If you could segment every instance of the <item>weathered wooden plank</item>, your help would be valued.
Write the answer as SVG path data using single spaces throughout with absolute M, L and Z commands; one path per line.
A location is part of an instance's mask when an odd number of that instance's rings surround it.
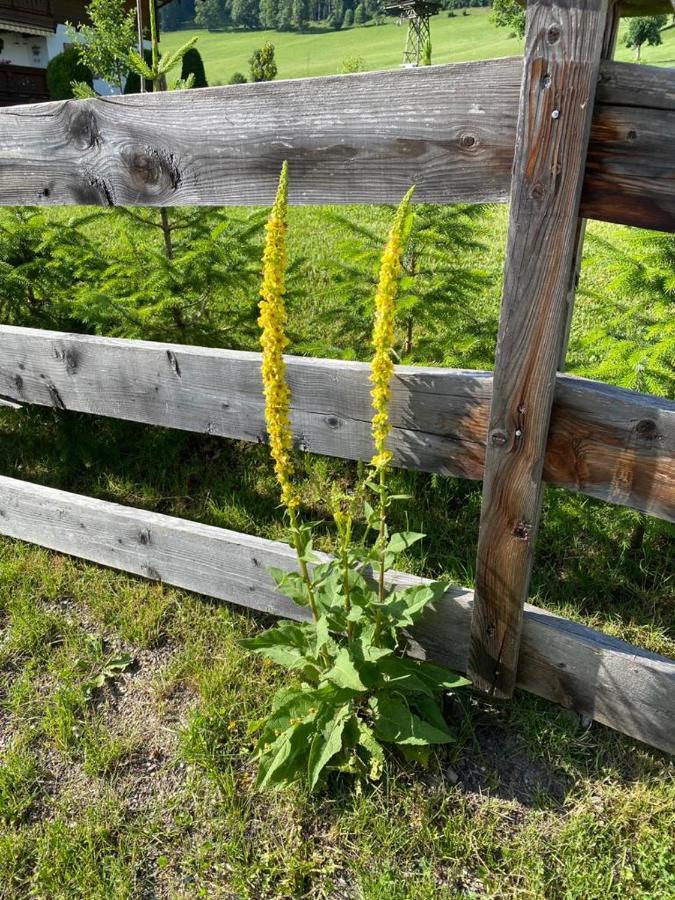
M 553 0 L 549 1 L 528 3 L 528 22 L 513 175 L 503 294 L 486 454 L 477 559 L 476 586 L 469 671 L 475 685 L 496 698 L 509 698 L 515 688 L 523 609 L 527 597 L 543 492 L 542 474 L 559 358 L 565 334 L 569 287 L 574 275 L 574 258 L 582 183 L 608 8 L 608 0 Z
M 620 17 L 650 16 L 672 13 L 675 8 L 675 0 L 620 0 Z M 524 8 L 527 4 L 526 0 L 516 0 Z
M 272 201 L 282 161 L 289 160 L 291 203 L 388 202 L 400 198 L 414 181 L 418 200 L 503 201 L 508 196 L 520 63 L 516 58 L 447 66 L 149 94 L 74 102 L 70 101 L 0 110 L 0 195 L 3 203 L 136 205 L 145 206 L 266 204 Z
M 581 206 L 581 213 L 587 217 L 616 223 L 669 231 L 675 230 L 675 110 L 650 110 L 645 108 L 613 106 L 596 108 L 593 125 L 593 141 L 589 147 Z M 675 70 L 670 69 L 670 78 L 675 88 Z
M 167 344 L 76 335 L 0 325 L 0 401 L 41 405 L 256 442 L 266 439 L 259 354 Z M 558 376 L 544 469 L 546 482 L 675 521 L 675 402 L 572 377 Z M 398 366 L 393 384 L 391 445 L 398 466 L 479 480 L 483 475 L 488 413 L 492 389 L 492 373 L 446 369 Z M 288 357 L 288 375 L 293 397 L 293 427 L 297 445 L 312 452 L 366 461 L 372 454 L 369 420 L 372 414 L 367 363 Z
M 265 204 L 273 197 L 281 161 L 287 157 L 291 166 L 291 199 L 293 203 L 395 202 L 415 182 L 417 200 L 433 202 L 505 201 L 509 195 L 521 59 L 506 59 L 417 69 L 81 101 L 71 101 L 0 109 L 0 204 L 106 204 L 147 206 Z M 660 228 L 675 228 L 675 160 L 672 140 L 673 73 L 641 66 L 604 64 L 597 102 L 597 125 L 592 129 L 589 179 L 584 193 L 584 212 L 590 217 Z M 640 196 L 639 204 L 621 205 L 616 197 Z M 658 173 L 658 182 L 646 177 L 645 172 Z
M 575 298 L 580 276 L 583 257 L 583 249 L 586 231 L 586 219 L 580 217 L 577 221 L 573 267 L 573 273 L 568 285 L 566 301 L 566 321 L 564 335 L 560 350 L 558 367 L 559 371 L 564 371 L 566 367 L 566 356 L 571 330 Z M 614 53 L 620 21 L 620 9 L 618 0 L 609 0 L 609 5 L 605 25 L 601 50 L 601 60 L 610 60 Z M 603 80 L 601 71 L 599 83 Z
M 292 618 L 302 618 L 306 612 L 275 592 L 268 567 L 295 568 L 295 556 L 288 546 L 255 537 L 0 477 L 0 534 L 38 544 L 51 549 L 258 610 Z M 519 686 L 667 751 L 675 753 L 675 734 L 671 726 L 675 713 L 675 663 L 529 605 L 525 611 L 522 649 L 518 677 Z M 413 654 L 430 657 L 462 671 L 467 669 L 472 593 L 466 589 L 450 588 L 434 610 L 429 613 L 413 634 Z M 390 583 L 409 584 L 424 581 L 402 573 L 390 573 Z

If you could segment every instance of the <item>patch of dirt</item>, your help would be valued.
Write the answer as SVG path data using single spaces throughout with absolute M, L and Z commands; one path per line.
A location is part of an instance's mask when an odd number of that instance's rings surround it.
M 551 767 L 544 759 L 533 757 L 530 748 L 520 735 L 505 725 L 499 712 L 476 715 L 473 727 L 473 740 L 464 748 L 458 761 L 446 770 L 446 778 L 451 783 L 458 784 L 466 793 L 492 797 L 507 801 L 514 801 L 524 807 L 539 806 L 560 807 L 572 785 L 567 776 Z

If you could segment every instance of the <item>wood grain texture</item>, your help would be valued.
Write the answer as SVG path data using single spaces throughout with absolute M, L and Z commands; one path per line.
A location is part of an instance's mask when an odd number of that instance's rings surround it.
M 620 17 L 650 16 L 672 13 L 675 8 L 675 0 L 624 0 L 620 1 Z M 527 5 L 527 0 L 517 0 L 518 4 L 524 7 Z
M 259 354 L 167 344 L 75 335 L 0 325 L 0 403 L 40 405 L 255 442 L 266 440 Z M 543 474 L 547 482 L 675 521 L 675 402 L 635 393 L 588 380 L 558 375 Z M 492 373 L 399 365 L 393 384 L 391 445 L 397 465 L 448 476 L 482 479 L 492 381 Z M 295 445 L 318 454 L 368 460 L 372 454 L 370 432 L 371 402 L 367 363 L 288 357 L 288 375 L 292 393 Z
M 267 571 L 270 566 L 295 569 L 295 555 L 287 545 L 221 529 L 0 477 L 0 534 L 38 544 L 51 549 L 261 611 L 292 618 L 304 618 L 307 613 L 276 592 Z M 675 734 L 671 726 L 675 713 L 675 663 L 529 605 L 525 610 L 522 649 L 518 677 L 519 686 L 671 753 L 675 751 Z M 450 587 L 435 609 L 430 611 L 413 633 L 411 652 L 418 657 L 428 657 L 465 672 L 469 645 L 472 591 Z M 389 573 L 389 583 L 408 585 L 424 581 L 404 573 Z
M 291 202 L 298 204 L 374 202 L 395 202 L 415 182 L 417 202 L 502 202 L 509 198 L 522 61 L 515 58 L 417 69 L 66 102 L 0 109 L 0 204 L 62 204 L 150 206 L 264 204 L 272 201 L 282 159 L 288 159 L 291 167 Z M 673 72 L 639 66 L 604 64 L 602 71 L 583 207 L 587 216 L 655 228 L 675 229 L 675 156 L 672 139 Z
M 625 63 L 605 62 L 601 66 L 580 210 L 588 217 L 624 224 L 670 231 L 675 229 L 675 69 L 643 66 Z
M 580 196 L 608 7 L 607 0 L 536 0 L 528 5 L 528 22 L 513 179 L 501 314 L 494 375 L 477 556 L 476 587 L 469 672 L 475 685 L 495 698 L 509 698 L 515 688 L 523 608 L 527 597 L 543 492 L 542 474 L 559 358 L 565 335 L 568 293 L 573 279 Z
M 0 194 L 4 203 L 136 205 L 145 206 L 268 204 L 273 200 L 282 162 L 288 159 L 290 170 L 290 201 L 296 203 L 397 201 L 415 182 L 417 200 L 498 201 L 507 200 L 521 61 L 506 59 L 451 66 L 285 81 L 47 104 L 0 110 Z
M 566 301 L 566 322 L 564 334 L 559 356 L 558 371 L 564 371 L 566 367 L 566 359 L 574 309 L 576 292 L 580 278 L 586 230 L 586 218 L 580 217 L 577 221 L 573 267 L 573 273 L 568 286 Z M 609 3 L 601 50 L 601 60 L 610 60 L 614 54 L 620 21 L 620 9 L 618 0 L 609 0 Z M 598 81 L 602 83 L 602 72 Z

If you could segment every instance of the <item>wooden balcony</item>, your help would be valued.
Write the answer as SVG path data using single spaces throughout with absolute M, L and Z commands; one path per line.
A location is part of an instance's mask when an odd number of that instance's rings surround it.
M 6 65 L 0 65 L 0 106 L 8 106 L 26 103 L 44 101 L 49 99 L 46 77 L 46 70 L 37 68 Z
M 52 0 L 0 0 L 0 19 L 17 24 L 36 25 L 45 28 L 55 28 L 56 23 L 52 6 Z

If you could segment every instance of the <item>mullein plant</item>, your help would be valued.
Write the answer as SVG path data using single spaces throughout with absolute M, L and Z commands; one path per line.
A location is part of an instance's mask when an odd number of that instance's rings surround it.
M 390 586 L 385 575 L 399 555 L 424 536 L 413 532 L 390 533 L 387 522 L 388 510 L 400 498 L 389 493 L 387 476 L 393 456 L 388 448 L 395 304 L 411 217 L 411 189 L 398 207 L 382 257 L 373 334 L 372 386 L 374 454 L 364 479 L 350 497 L 337 491 L 329 502 L 337 532 L 337 555 L 325 563 L 312 550 L 312 526 L 300 520 L 301 495 L 294 476 L 290 400 L 283 355 L 287 346 L 285 305 L 286 229 L 288 169 L 284 163 L 276 198 L 267 224 L 260 308 L 263 383 L 269 446 L 298 563 L 297 571 L 270 570 L 279 590 L 309 613 L 307 622 L 282 621 L 256 637 L 243 641 L 245 647 L 288 669 L 293 682 L 276 693 L 269 716 L 259 724 L 260 733 L 255 753 L 259 766 L 257 784 L 262 789 L 306 780 L 311 791 L 322 785 L 331 770 L 375 780 L 383 774 L 386 745 L 398 748 L 406 759 L 425 761 L 432 745 L 446 744 L 454 740 L 442 714 L 443 694 L 468 684 L 467 680 L 430 662 L 415 660 L 406 655 L 406 631 L 445 590 L 438 582 L 397 589 Z M 367 525 L 361 539 L 354 539 L 354 523 L 362 514 Z

